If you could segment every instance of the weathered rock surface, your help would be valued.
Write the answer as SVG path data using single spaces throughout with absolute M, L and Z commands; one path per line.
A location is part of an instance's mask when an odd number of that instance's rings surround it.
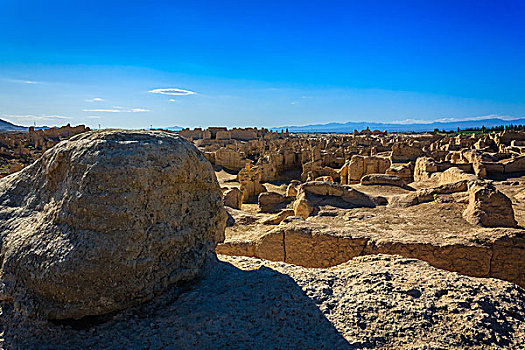
M 306 349 L 520 349 L 525 342 L 525 291 L 510 283 L 492 279 L 474 278 L 436 269 L 421 261 L 393 256 L 378 256 L 360 257 L 331 269 L 313 269 L 249 258 L 220 256 L 221 260 L 206 277 L 184 292 L 131 309 L 117 315 L 105 323 L 79 329 L 44 322 L 18 318 L 9 308 L 2 308 L 2 348 L 51 348 L 55 349 L 88 348 L 173 348 Z
M 330 182 L 312 181 L 301 185 L 297 196 L 293 206 L 296 216 L 306 218 L 312 214 L 316 207 L 328 204 L 340 207 L 348 208 L 361 207 L 374 207 L 376 204 L 373 199 L 363 193 L 356 190 L 349 186 Z
M 331 182 L 334 182 L 333 178 L 331 177 L 333 176 L 321 176 L 316 178 L 315 179 L 314 181 Z
M 239 209 L 239 211 L 242 207 L 243 199 L 243 192 L 237 188 L 235 187 L 225 191 L 223 195 L 223 199 L 224 205 L 235 209 Z
M 472 184 L 469 189 L 469 204 L 463 215 L 468 222 L 486 227 L 517 227 L 517 222 L 514 217 L 514 213 L 511 200 L 502 193 L 490 185 L 482 184 L 484 185 Z
M 278 213 L 267 218 L 262 221 L 263 224 L 268 225 L 276 225 L 280 224 L 283 220 L 290 216 L 294 216 L 295 214 L 294 210 L 292 209 L 285 209 L 283 210 L 282 210 Z
M 391 160 L 393 163 L 410 161 L 415 160 L 419 157 L 421 157 L 424 153 L 420 146 L 416 145 L 410 145 L 406 143 L 402 142 L 397 142 L 392 145 Z
M 293 204 L 293 208 L 295 216 L 298 216 L 304 219 L 308 218 L 314 211 L 315 210 L 315 206 L 313 202 L 307 198 L 307 193 L 303 191 L 297 195 L 296 199 Z
M 290 183 L 287 187 L 285 194 L 288 197 L 293 197 L 297 195 L 298 191 L 297 189 L 298 185 L 297 183 Z
M 395 175 L 401 178 L 406 182 L 412 182 L 413 178 L 413 170 L 414 166 L 413 163 L 406 163 L 408 164 L 404 164 L 393 166 L 387 169 L 385 173 L 389 175 Z
M 430 178 L 431 174 L 438 171 L 438 168 L 434 159 L 427 157 L 419 157 L 416 161 L 414 171 L 414 181 L 420 181 L 425 180 Z
M 437 195 L 445 195 L 454 193 L 467 191 L 468 187 L 468 180 L 462 180 L 457 182 L 447 183 L 434 187 L 421 189 L 407 194 L 392 196 L 389 202 L 389 206 L 394 207 L 406 207 L 428 202 L 435 200 Z
M 308 162 L 302 165 L 303 170 L 301 174 L 301 180 L 305 182 L 312 181 L 318 178 L 323 178 L 325 177 L 333 180 L 335 178 L 339 179 L 338 171 L 330 167 L 324 166 L 322 160 L 319 159 L 314 161 Z
M 24 131 L 22 127 L 17 132 L 0 130 L 0 178 L 19 171 L 36 160 L 47 150 L 62 140 L 90 130 L 89 128 L 83 125 L 74 126 L 68 125 L 57 128 L 40 129 L 36 130 L 33 126 Z
M 440 176 L 439 180 L 441 184 L 443 184 L 460 181 L 464 180 L 473 181 L 479 181 L 479 179 L 477 175 L 467 173 L 463 170 L 459 168 L 455 167 L 451 167 L 440 174 Z
M 391 163 L 390 159 L 382 157 L 371 156 L 369 157 L 367 156 L 353 155 L 348 165 L 348 183 L 355 183 L 360 181 L 362 177 L 368 174 L 384 174 L 389 167 L 390 169 Z
M 275 192 L 270 191 L 268 192 L 264 192 L 259 194 L 258 199 L 258 204 L 260 212 L 269 213 L 273 213 L 277 212 L 282 209 L 288 203 L 292 201 L 292 199 Z
M 381 174 L 369 174 L 361 177 L 361 185 L 388 185 L 402 187 L 406 185 L 405 181 L 399 177 L 395 175 Z
M 227 169 L 232 170 L 238 171 L 245 167 L 245 166 L 248 161 L 244 158 L 242 154 L 233 149 L 225 148 L 220 148 L 220 149 L 212 153 L 213 157 L 212 159 L 214 164 L 221 166 Z
M 259 194 L 267 191 L 264 185 L 260 184 L 261 178 L 261 172 L 259 167 L 253 167 L 248 163 L 245 168 L 241 169 L 238 174 L 237 177 L 240 184 L 240 189 L 243 194 L 243 202 L 250 202 L 256 200 Z
M 120 310 L 150 299 L 176 282 L 193 279 L 199 274 L 217 243 L 224 239 L 225 214 L 222 204 L 221 192 L 211 166 L 200 151 L 190 143 L 179 137 L 161 132 L 103 131 L 78 135 L 55 146 L 29 167 L 0 181 L 0 233 L 1 243 L 0 298 L 24 313 L 52 319 L 78 318 Z

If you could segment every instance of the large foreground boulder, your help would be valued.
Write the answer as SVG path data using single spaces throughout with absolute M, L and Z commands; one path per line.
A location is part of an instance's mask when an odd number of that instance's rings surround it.
M 176 282 L 193 279 L 200 273 L 213 253 L 216 243 L 224 240 L 225 216 L 220 189 L 211 165 L 197 148 L 180 137 L 162 132 L 103 131 L 80 134 L 55 146 L 29 167 L 0 181 L 0 231 L 1 247 L 0 298 L 24 313 L 52 319 L 79 318 L 89 315 L 98 315 L 126 308 L 152 298 Z

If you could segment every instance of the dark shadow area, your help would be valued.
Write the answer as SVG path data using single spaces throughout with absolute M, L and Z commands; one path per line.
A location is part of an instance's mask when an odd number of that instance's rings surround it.
M 279 178 L 278 179 L 280 182 L 288 184 L 291 180 L 301 180 L 302 168 L 302 167 L 299 168 L 285 171 L 279 174 Z
M 111 320 L 117 313 L 108 313 L 110 314 L 98 315 L 94 315 L 86 316 L 80 319 L 70 319 L 50 320 L 51 323 L 58 326 L 63 326 L 70 327 L 76 330 L 88 329 L 93 327 L 107 322 Z
M 224 167 L 220 165 L 214 164 L 212 164 L 213 170 L 218 172 L 222 170 L 230 175 L 237 175 L 238 171 L 231 170 Z
M 266 184 L 270 184 L 276 186 L 280 186 L 284 184 L 288 184 L 288 181 L 282 180 L 274 180 L 270 181 L 266 181 L 262 183 L 263 185 Z
M 174 288 L 155 300 L 110 316 L 106 323 L 92 324 L 88 327 L 77 327 L 73 324 L 24 319 L 9 307 L 4 307 L 2 327 L 4 334 L 3 348 L 73 349 L 100 348 L 120 349 L 124 348 L 211 349 L 353 349 L 339 332 L 291 277 L 265 267 L 249 271 L 239 269 L 229 263 L 219 262 L 205 277 L 194 284 L 186 284 L 181 293 L 180 288 Z
M 516 172 L 503 174 L 501 173 L 490 173 L 489 171 L 487 178 L 491 180 L 498 181 L 517 181 L 518 178 L 525 176 L 525 172 Z
M 362 197 L 361 198 L 346 200 L 342 197 L 334 196 L 322 196 L 310 193 L 308 193 L 307 197 L 311 204 L 312 204 L 316 207 L 328 206 L 343 209 L 351 209 L 364 207 L 368 208 L 372 208 L 376 207 L 376 203 L 375 203 L 367 196 L 363 194 L 358 197 Z

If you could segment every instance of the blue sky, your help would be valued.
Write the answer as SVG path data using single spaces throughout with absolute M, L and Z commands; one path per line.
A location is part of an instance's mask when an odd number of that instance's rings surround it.
M 90 126 L 137 128 L 175 126 L 258 126 L 301 125 L 322 122 L 432 120 L 447 118 L 465 119 L 496 115 L 512 118 L 525 117 L 525 2 L 520 1 L 249 1 L 75 1 L 1 0 L 0 8 L 0 118 L 24 125 L 56 125 L 85 123 Z

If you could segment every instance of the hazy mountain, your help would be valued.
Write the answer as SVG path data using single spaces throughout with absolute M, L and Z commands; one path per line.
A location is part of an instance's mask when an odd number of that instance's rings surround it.
M 397 123 L 361 122 L 334 123 L 322 124 L 317 124 L 301 126 L 286 126 L 271 128 L 275 131 L 279 131 L 283 129 L 287 129 L 291 132 L 319 132 L 350 133 L 357 129 L 358 130 L 366 129 L 367 125 L 372 130 L 386 130 L 390 132 L 421 132 L 432 131 L 437 128 L 441 130 L 455 130 L 459 127 L 461 129 L 475 127 L 490 127 L 502 125 L 518 124 L 525 124 L 525 118 L 512 120 L 506 120 L 494 117 L 494 118 L 479 120 L 468 120 L 444 122 L 420 123 L 405 123 L 401 124 Z
M 29 128 L 25 127 L 16 125 L 4 120 L 0 119 L 0 131 L 25 131 Z

